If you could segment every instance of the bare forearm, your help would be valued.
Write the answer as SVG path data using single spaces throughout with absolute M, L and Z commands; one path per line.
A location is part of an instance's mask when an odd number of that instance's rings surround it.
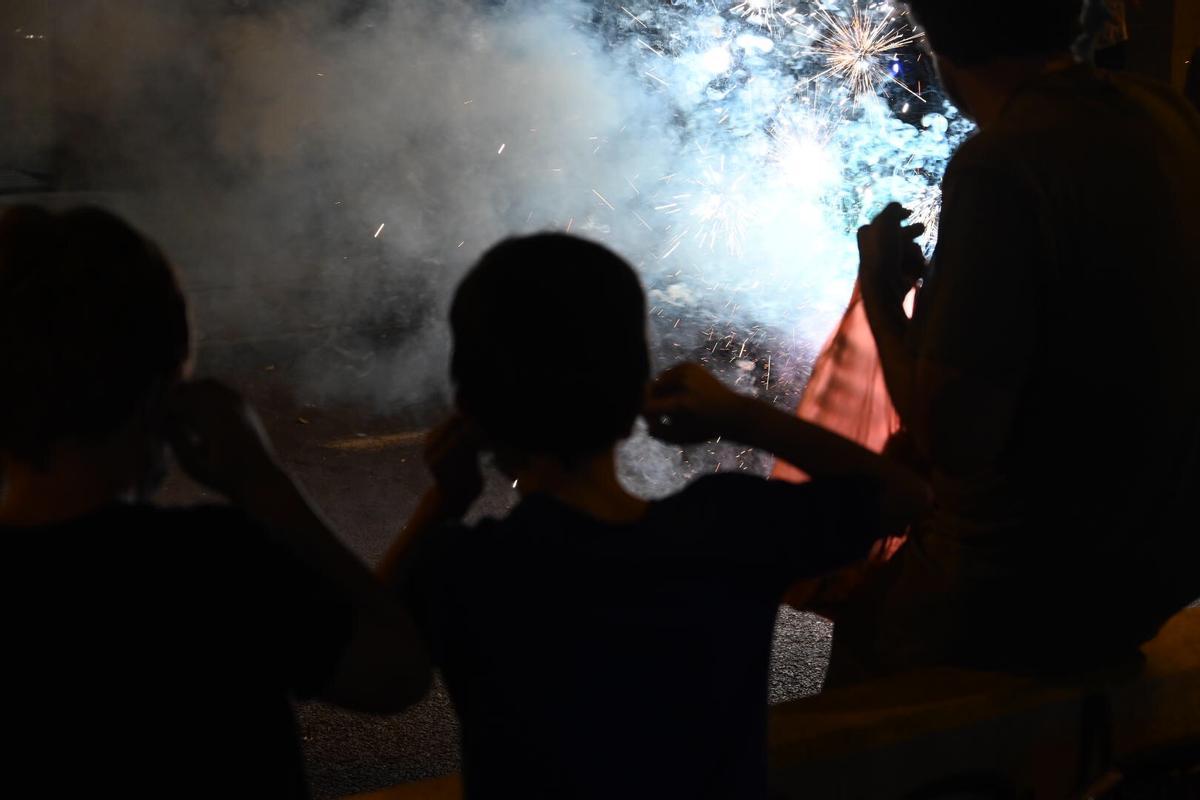
M 899 463 L 875 453 L 837 434 L 762 403 L 748 402 L 740 421 L 734 423 L 729 435 L 746 444 L 772 453 L 801 469 L 814 478 L 861 477 L 878 480 L 882 486 L 885 517 L 906 518 L 922 513 L 930 505 L 930 493 L 927 485 L 913 472 Z
M 235 503 L 263 525 L 270 535 L 311 569 L 333 583 L 346 593 L 360 606 L 375 606 L 382 600 L 379 587 L 366 565 L 339 540 L 328 523 L 312 505 L 298 485 L 279 466 L 271 465 L 258 470 L 259 477 L 251 482 L 233 498 Z
M 885 293 L 863 285 L 863 301 L 868 320 L 878 351 L 885 381 L 892 404 L 901 418 L 906 424 L 911 420 L 914 409 L 916 360 L 911 351 L 909 340 L 909 322 L 901 304 L 888 297 Z
M 869 475 L 882 478 L 893 471 L 894 467 L 888 460 L 853 442 L 828 430 L 761 402 L 751 401 L 746 403 L 745 410 L 740 420 L 731 424 L 729 435 L 741 442 L 756 448 L 768 450 L 814 477 L 841 477 L 855 475 Z
M 459 504 L 449 502 L 438 487 L 434 486 L 423 495 L 418 505 L 395 538 L 376 569 L 376 574 L 381 583 L 388 588 L 396 588 L 403 577 L 404 567 L 417 543 L 434 529 L 446 523 L 461 519 L 465 509 L 458 508 Z
M 354 606 L 352 633 L 329 683 L 321 690 L 320 697 L 341 706 L 367 712 L 390 713 L 399 711 L 418 701 L 428 689 L 431 667 L 422 640 L 408 611 L 387 593 L 363 562 L 344 546 L 318 511 L 310 504 L 303 491 L 278 467 L 242 499 L 241 505 L 307 566 L 343 591 Z

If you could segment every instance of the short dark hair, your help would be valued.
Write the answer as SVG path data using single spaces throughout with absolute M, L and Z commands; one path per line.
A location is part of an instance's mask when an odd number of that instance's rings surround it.
M 177 374 L 189 356 L 189 331 L 185 301 L 173 272 L 159 249 L 117 216 L 96 208 L 82 208 L 56 213 L 32 206 L 16 206 L 0 214 L 0 385 L 0 449 L 35 464 L 43 464 L 56 442 L 96 443 L 115 433 L 145 408 L 152 391 Z
M 1084 0 L 944 0 L 907 0 L 915 22 L 925 33 L 931 47 L 937 54 L 963 66 L 976 66 L 1002 58 L 1044 55 L 1069 50 L 1079 35 Z
M 650 371 L 644 293 L 635 271 L 615 253 L 598 244 L 567 235 L 544 234 L 502 241 L 485 253 L 459 286 L 449 315 L 454 339 L 451 372 L 460 407 L 479 423 L 489 438 L 525 452 L 554 454 L 566 460 L 603 451 L 628 435 L 641 408 Z

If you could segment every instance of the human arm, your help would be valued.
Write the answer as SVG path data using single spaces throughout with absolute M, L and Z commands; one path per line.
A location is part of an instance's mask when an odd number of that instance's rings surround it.
M 912 342 L 911 323 L 904 309 L 905 298 L 926 269 L 924 257 L 914 240 L 925 231 L 922 225 L 903 226 L 902 222 L 909 216 L 909 212 L 893 202 L 868 225 L 859 229 L 858 236 L 860 259 L 859 280 L 866 314 L 880 359 L 880 363 L 891 402 L 897 413 L 906 424 L 915 411 L 917 400 L 917 356 Z
M 398 711 L 419 700 L 428 688 L 431 672 L 428 657 L 410 617 L 399 604 L 389 599 L 364 564 L 339 541 L 329 525 L 277 461 L 256 414 L 234 391 L 212 380 L 182 384 L 172 399 L 171 443 L 180 465 L 195 479 L 224 495 L 260 524 L 272 541 L 348 601 L 352 618 L 350 635 L 327 682 L 316 691 L 319 696 L 352 709 L 381 712 Z
M 881 530 L 897 530 L 928 509 L 932 501 L 928 487 L 916 474 L 901 464 L 874 453 L 838 435 L 779 410 L 768 404 L 731 391 L 703 368 L 694 364 L 683 364 L 664 373 L 650 387 L 644 413 L 652 435 L 675 443 L 690 443 L 723 436 L 772 453 L 803 470 L 814 478 L 865 478 L 877 481 L 881 489 Z
M 482 491 L 483 482 L 479 464 L 481 435 L 474 423 L 460 414 L 455 414 L 429 433 L 424 456 L 435 478 L 434 486 L 427 490 L 416 508 L 389 547 L 376 570 L 378 579 L 393 592 L 399 589 L 413 552 L 420 542 L 438 527 L 461 520 Z

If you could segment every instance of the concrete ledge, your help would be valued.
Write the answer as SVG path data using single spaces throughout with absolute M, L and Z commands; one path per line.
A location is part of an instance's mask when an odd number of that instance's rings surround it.
M 1136 674 L 1095 677 L 1070 685 L 1008 675 L 947 669 L 925 670 L 826 693 L 773 708 L 770 721 L 772 798 L 917 798 L 940 784 L 973 797 L 1061 798 L 1071 796 L 1113 765 L 1144 762 L 1145 756 L 1185 744 L 1200 746 L 1200 607 L 1177 614 L 1145 649 L 1146 663 Z M 453 775 L 353 796 L 347 800 L 458 800 L 462 795 L 461 777 Z M 1095 761 L 1109 755 L 1109 763 Z
M 1076 684 L 1053 683 L 1007 675 L 943 669 L 921 671 L 827 693 L 777 707 L 771 717 L 772 798 L 903 798 L 916 796 L 940 782 L 956 779 L 994 793 L 979 796 L 1065 797 L 1075 793 L 1113 763 L 1138 762 L 1144 754 L 1183 744 L 1200 732 L 1200 608 L 1179 613 L 1145 649 L 1146 663 L 1137 673 L 1090 676 Z
M 1079 736 L 1084 692 L 1066 688 L 1041 686 L 1030 680 L 1003 675 L 940 669 L 913 673 L 829 693 L 777 707 L 771 717 L 772 798 L 903 798 L 956 775 L 977 783 L 1041 788 L 1034 796 L 1067 797 L 1077 786 L 1082 755 Z
M 372 792 L 354 795 L 343 800 L 459 800 L 462 796 L 462 787 L 460 775 L 454 774 L 433 779 L 403 784 Z

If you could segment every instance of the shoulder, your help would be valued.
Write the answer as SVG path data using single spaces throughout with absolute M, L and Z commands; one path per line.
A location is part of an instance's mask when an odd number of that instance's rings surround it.
M 458 522 L 443 524 L 429 531 L 414 544 L 411 556 L 411 567 L 416 573 L 426 575 L 444 569 L 455 569 L 466 558 L 486 547 L 488 543 L 505 538 L 498 535 L 504 528 L 504 520 L 486 519 L 474 524 Z
M 721 508 L 732 502 L 752 500 L 771 491 L 768 480 L 762 477 L 738 473 L 728 473 L 717 475 L 708 475 L 693 481 L 677 493 L 660 502 L 664 507 L 673 507 L 706 509 Z
M 964 141 L 948 164 L 943 182 L 944 191 L 948 194 L 960 186 L 978 180 L 998 180 L 1012 181 L 1022 176 L 1025 172 L 1023 152 L 1027 149 L 1021 138 L 1002 131 L 981 131 Z
M 210 542 L 233 541 L 246 544 L 248 538 L 253 541 L 265 540 L 263 526 L 244 511 L 234 506 L 217 504 L 174 507 L 145 507 L 142 511 L 144 523 L 158 528 L 164 535 L 199 536 Z
M 258 525 L 242 511 L 232 506 L 214 504 L 176 507 L 147 504 L 113 506 L 89 517 L 79 519 L 64 525 L 78 529 L 102 529 L 122 539 L 150 537 L 161 543 L 186 540 L 194 536 L 202 536 L 209 541 L 241 535 L 248 529 L 258 529 Z
M 765 506 L 788 506 L 805 503 L 813 499 L 837 496 L 864 496 L 879 492 L 878 481 L 864 478 L 825 478 L 798 484 L 751 475 L 731 473 L 724 475 L 712 475 L 697 480 L 663 503 L 696 510 L 706 515 L 726 516 L 750 513 Z
M 131 527 L 140 531 L 154 543 L 154 550 L 167 553 L 183 550 L 188 568 L 211 571 L 230 577 L 255 574 L 262 571 L 274 573 L 298 569 L 293 555 L 276 534 L 238 507 L 225 504 L 203 504 L 190 506 L 170 507 L 145 506 L 130 510 Z
M 200 504 L 187 506 L 171 507 L 147 506 L 142 508 L 150 515 L 159 519 L 184 525 L 213 526 L 259 526 L 244 510 L 235 506 L 224 504 Z
M 684 523 L 674 526 L 689 542 L 738 564 L 749 559 L 792 580 L 857 558 L 881 532 L 879 481 L 868 478 L 823 478 L 799 484 L 744 475 L 714 476 L 699 480 L 671 499 L 683 509 L 670 521 Z

